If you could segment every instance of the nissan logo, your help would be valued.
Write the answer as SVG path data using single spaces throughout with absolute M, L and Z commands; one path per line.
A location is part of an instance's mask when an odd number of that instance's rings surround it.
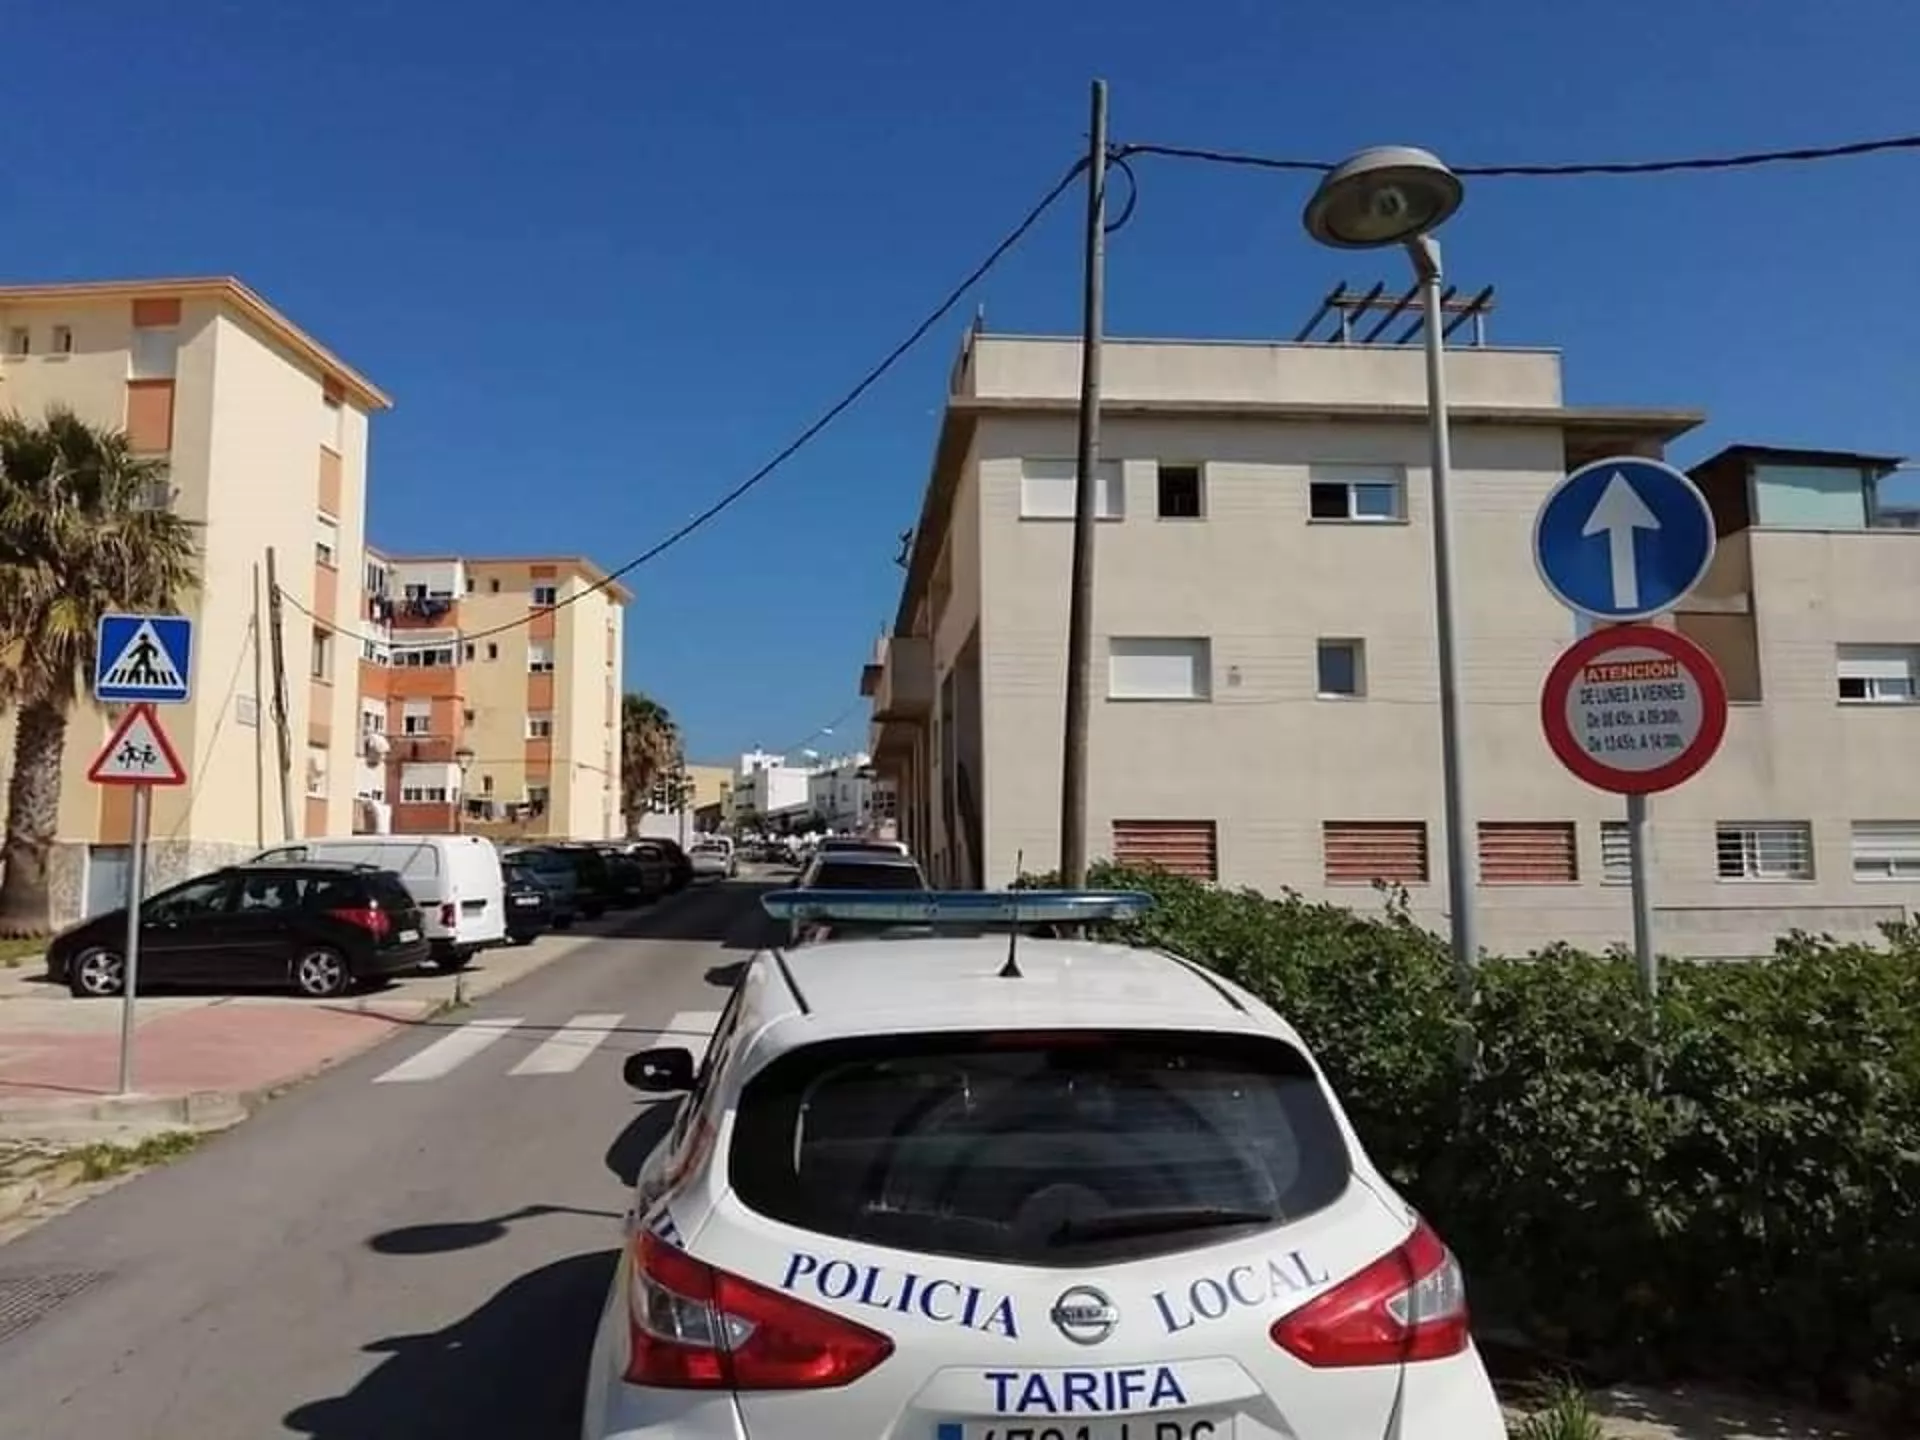
M 1050 1312 L 1050 1318 L 1062 1335 L 1069 1340 L 1082 1345 L 1096 1344 L 1106 1339 L 1118 1325 L 1119 1312 L 1105 1293 L 1090 1286 L 1075 1286 L 1060 1294 Z

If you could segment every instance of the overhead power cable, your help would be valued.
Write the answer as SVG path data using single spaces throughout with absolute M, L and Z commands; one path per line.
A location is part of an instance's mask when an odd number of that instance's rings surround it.
M 586 587 L 557 598 L 555 605 L 489 628 L 460 634 L 461 643 L 495 636 L 528 625 L 535 614 L 564 607 L 607 588 L 694 534 L 750 493 L 854 405 L 928 335 L 1026 236 L 1086 169 L 1085 158 L 1071 165 L 977 265 L 949 290 L 935 307 L 833 404 L 760 467 L 696 515 L 647 550 Z M 348 634 L 362 641 L 385 645 L 393 642 L 338 625 L 313 614 L 282 588 L 282 599 L 309 619 L 336 633 Z
M 1821 162 L 1887 152 L 1920 150 L 1920 135 L 1903 135 L 1829 145 L 1746 152 L 1726 155 L 1615 162 L 1577 162 L 1542 164 L 1449 165 L 1461 177 L 1498 178 L 1533 178 L 1599 176 L 1631 176 L 1743 169 L 1780 164 Z M 1334 162 L 1288 158 L 1208 148 L 1151 143 L 1118 144 L 1111 153 L 1115 160 L 1152 156 L 1282 172 L 1325 173 L 1336 167 Z

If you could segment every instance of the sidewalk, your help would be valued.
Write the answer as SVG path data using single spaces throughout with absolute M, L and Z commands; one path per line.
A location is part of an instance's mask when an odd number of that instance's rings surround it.
M 46 981 L 40 961 L 0 970 L 0 1138 L 61 1134 L 78 1140 L 172 1127 L 210 1128 L 235 1122 L 273 1093 L 370 1047 L 404 1027 L 425 1020 L 456 1001 L 482 998 L 607 935 L 630 918 L 658 913 L 670 900 L 650 911 L 636 911 L 540 938 L 531 945 L 486 951 L 458 976 L 428 970 L 378 991 L 329 1002 L 275 994 L 161 994 L 137 1000 L 133 1095 L 117 1096 L 121 1003 L 116 1000 L 80 1000 Z
M 1601 1420 L 1606 1440 L 1869 1440 L 1873 1432 L 1839 1419 L 1811 1414 L 1786 1403 L 1692 1387 L 1666 1389 L 1621 1385 L 1590 1395 L 1590 1403 Z M 1522 1412 L 1510 1405 L 1507 1410 L 1510 1427 Z

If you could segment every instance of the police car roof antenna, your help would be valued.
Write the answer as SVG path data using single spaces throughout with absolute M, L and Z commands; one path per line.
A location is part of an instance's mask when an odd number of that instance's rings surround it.
M 1014 887 L 1010 890 L 1011 918 L 1008 949 L 1004 965 L 998 973 L 997 978 L 1023 978 L 1017 962 L 1018 942 L 1020 934 L 1018 908 L 1018 877 L 1024 874 L 1023 864 L 1024 850 L 1016 852 L 1016 879 Z

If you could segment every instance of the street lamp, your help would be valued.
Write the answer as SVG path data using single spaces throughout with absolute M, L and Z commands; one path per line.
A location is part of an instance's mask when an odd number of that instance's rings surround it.
M 464 826 L 466 795 L 466 777 L 476 758 L 475 751 L 463 745 L 453 752 L 453 759 L 459 770 L 461 778 L 460 793 L 455 816 L 455 834 L 464 834 Z
M 1465 194 L 1461 179 L 1428 150 L 1389 145 L 1361 151 L 1323 176 L 1302 217 L 1308 233 L 1318 242 L 1337 249 L 1372 249 L 1400 245 L 1408 251 L 1422 292 L 1431 453 L 1431 490 L 1444 813 L 1448 865 L 1451 944 L 1456 980 L 1463 999 L 1470 999 L 1479 952 L 1475 912 L 1476 853 L 1467 818 L 1461 744 L 1461 690 L 1454 588 L 1454 550 L 1449 511 L 1451 461 L 1444 354 L 1441 248 L 1431 234 L 1457 211 Z

